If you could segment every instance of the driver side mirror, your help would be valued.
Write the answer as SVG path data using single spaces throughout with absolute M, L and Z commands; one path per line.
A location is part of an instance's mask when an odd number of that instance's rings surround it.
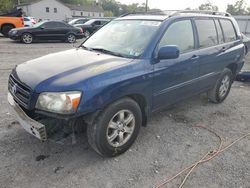
M 43 30 L 46 28 L 43 26 L 41 26 L 40 29 Z
M 169 59 L 177 59 L 179 57 L 180 53 L 180 51 L 178 47 L 174 45 L 170 45 L 162 47 L 161 47 L 158 52 L 157 58 L 158 60 Z

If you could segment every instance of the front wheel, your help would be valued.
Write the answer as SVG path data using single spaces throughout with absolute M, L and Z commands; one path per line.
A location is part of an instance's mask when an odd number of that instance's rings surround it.
M 218 103 L 220 103 L 224 101 L 228 95 L 230 91 L 233 81 L 233 75 L 231 70 L 227 68 L 225 68 L 220 77 L 217 81 L 213 89 L 208 92 L 208 98 L 209 98 L 211 102 Z
M 103 156 L 109 157 L 113 157 L 121 154 L 128 150 L 132 145 L 136 139 L 138 135 L 142 122 L 142 115 L 141 110 L 138 104 L 133 100 L 129 98 L 124 98 L 112 104 L 105 108 L 97 118 L 93 125 L 88 125 L 87 132 L 88 137 L 88 141 L 92 148 L 98 153 Z
M 21 41 L 26 44 L 31 44 L 33 41 L 33 36 L 29 33 L 24 33 L 21 37 Z
M 87 29 L 84 33 L 84 36 L 87 38 L 91 35 L 89 31 Z

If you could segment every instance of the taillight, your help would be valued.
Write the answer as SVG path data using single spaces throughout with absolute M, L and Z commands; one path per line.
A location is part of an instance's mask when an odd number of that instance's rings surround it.
M 24 18 L 22 17 L 20 18 L 22 22 L 22 25 L 24 25 Z
M 83 33 L 83 29 L 81 28 L 80 27 L 80 32 Z

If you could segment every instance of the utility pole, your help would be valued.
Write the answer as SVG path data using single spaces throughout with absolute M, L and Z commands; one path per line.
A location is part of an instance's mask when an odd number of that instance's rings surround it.
M 148 0 L 146 0 L 146 9 L 145 9 L 147 13 L 148 9 Z

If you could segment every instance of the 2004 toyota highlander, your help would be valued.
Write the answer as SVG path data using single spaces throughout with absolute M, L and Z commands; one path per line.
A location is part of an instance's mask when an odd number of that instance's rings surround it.
M 104 26 L 77 48 L 49 55 L 21 64 L 14 69 L 9 78 L 9 87 L 8 100 L 21 125 L 27 131 L 43 141 L 51 137 L 56 129 L 69 134 L 75 131 L 75 126 L 87 124 L 87 134 L 89 143 L 95 151 L 104 156 L 110 157 L 118 155 L 124 152 L 133 144 L 137 137 L 141 126 L 146 125 L 148 117 L 154 112 L 158 111 L 176 102 L 194 95 L 207 92 L 209 100 L 215 103 L 221 103 L 228 95 L 236 74 L 240 71 L 244 63 L 244 47 L 237 23 L 229 14 L 185 11 L 168 15 L 146 15 L 132 14 L 117 18 Z

